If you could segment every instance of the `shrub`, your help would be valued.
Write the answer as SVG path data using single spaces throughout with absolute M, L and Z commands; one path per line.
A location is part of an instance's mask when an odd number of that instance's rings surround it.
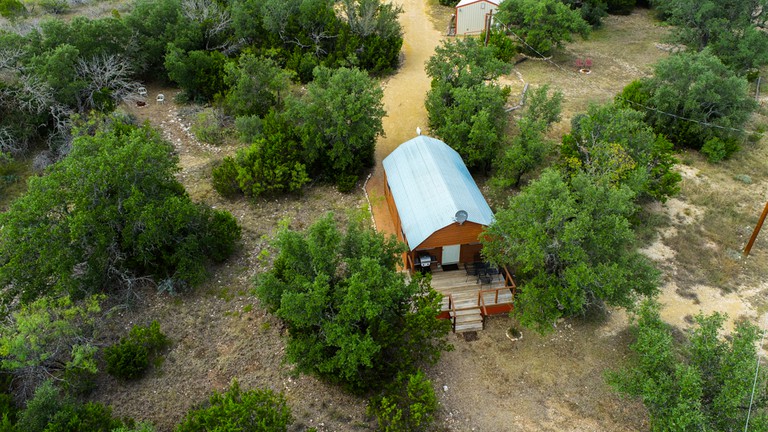
M 372 398 L 368 408 L 369 414 L 374 415 L 381 430 L 387 432 L 406 432 L 427 430 L 434 420 L 434 415 L 438 407 L 438 402 L 431 381 L 427 379 L 422 370 L 412 374 L 399 373 L 394 382 L 387 386 L 383 394 Z
M 723 140 L 717 137 L 713 137 L 705 142 L 700 152 L 705 155 L 710 163 L 716 163 L 729 158 L 731 155 L 739 149 L 739 145 L 733 140 Z
M 628 15 L 632 12 L 636 5 L 636 0 L 607 0 L 607 9 L 610 14 L 619 15 Z
M 272 432 L 287 431 L 287 426 L 293 421 L 290 409 L 284 396 L 268 390 L 258 390 L 242 391 L 237 381 L 233 381 L 229 389 L 224 393 L 220 394 L 215 392 L 203 407 L 190 411 L 185 418 L 176 428 L 176 432 L 238 431 L 245 432 Z
M 67 0 L 39 0 L 39 5 L 47 12 L 54 14 L 61 14 L 67 12 L 70 8 L 69 4 Z
M 26 407 L 20 414 L 15 430 L 27 432 L 78 432 L 82 431 L 95 432 L 109 432 L 126 426 L 122 421 L 112 416 L 112 409 L 100 403 L 89 403 L 81 404 L 55 387 L 51 381 L 46 381 L 35 390 L 34 397 L 28 402 Z M 130 419 L 126 419 L 130 425 L 134 422 Z
M 500 60 L 506 63 L 511 62 L 518 51 L 516 45 L 509 36 L 507 36 L 505 32 L 498 30 L 492 30 L 488 39 L 489 45 L 495 48 L 495 57 Z M 485 37 L 484 32 L 481 37 Z
M 120 340 L 120 342 L 105 349 L 105 358 L 108 373 L 118 378 L 129 380 L 141 377 L 149 366 L 150 360 L 156 356 L 158 352 L 170 344 L 169 338 L 161 332 L 158 321 L 154 321 L 148 326 L 144 327 L 136 325 L 132 328 L 128 336 Z
M 344 193 L 348 193 L 352 191 L 355 187 L 358 180 L 358 176 L 354 174 L 340 174 L 336 180 L 337 187 L 340 192 Z
M 0 0 L 0 16 L 10 19 L 16 18 L 22 15 L 27 11 L 23 4 L 18 0 Z
M 253 115 L 249 115 L 247 116 L 238 116 L 235 120 L 235 128 L 241 141 L 247 143 L 251 143 L 262 134 L 262 120 L 259 116 Z
M 226 157 L 217 165 L 212 169 L 213 185 L 214 189 L 223 196 L 228 197 L 233 197 L 241 192 L 238 184 L 237 177 L 238 168 L 234 158 L 230 157 Z
M 224 140 L 223 117 L 222 113 L 217 110 L 210 108 L 208 108 L 198 113 L 191 128 L 192 132 L 198 140 L 207 143 L 217 145 L 221 144 Z

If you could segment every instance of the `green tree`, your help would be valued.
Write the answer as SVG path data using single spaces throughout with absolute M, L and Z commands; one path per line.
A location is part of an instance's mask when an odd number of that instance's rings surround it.
M 116 429 L 121 429 L 126 427 L 122 420 L 113 417 L 111 408 L 98 403 L 89 402 L 81 404 L 67 394 L 63 394 L 53 385 L 52 381 L 47 381 L 36 389 L 34 396 L 27 404 L 26 408 L 20 413 L 19 420 L 15 430 L 31 432 L 79 432 L 83 431 L 102 432 L 111 432 Z M 133 423 L 131 419 L 127 419 L 128 423 Z
M 650 295 L 657 290 L 657 273 L 647 259 L 633 249 L 635 237 L 628 219 L 635 213 L 634 192 L 625 186 L 613 187 L 581 173 L 571 177 L 570 184 L 558 170 L 548 169 L 518 195 L 510 199 L 509 204 L 497 212 L 495 221 L 486 231 L 483 241 L 483 254 L 494 263 L 511 266 L 522 283 L 516 298 L 514 314 L 524 326 L 534 328 L 542 332 L 549 331 L 558 319 L 601 308 L 605 304 L 629 307 L 639 295 Z
M 133 3 L 133 8 L 123 19 L 126 25 L 134 34 L 140 48 L 134 55 L 136 71 L 144 76 L 154 78 L 161 77 L 167 79 L 164 63 L 167 45 L 171 43 L 185 50 L 202 49 L 202 41 L 197 29 L 183 18 L 180 0 L 138 0 Z
M 225 101 L 228 111 L 236 116 L 251 115 L 264 116 L 273 108 L 280 111 L 285 94 L 289 90 L 290 74 L 279 67 L 275 61 L 246 52 L 240 55 L 237 62 L 230 62 L 226 64 L 224 81 L 229 88 Z
M 510 65 L 498 59 L 496 55 L 496 47 L 484 47 L 479 38 L 468 38 L 445 40 L 435 49 L 435 53 L 426 63 L 426 73 L 431 78 L 433 88 L 438 84 L 445 84 L 451 88 L 462 87 L 470 88 L 495 79 L 510 71 Z
M 429 117 L 429 124 L 434 133 L 460 154 L 469 168 L 488 170 L 492 159 L 496 156 L 501 145 L 509 117 L 503 108 L 510 90 L 488 82 L 508 71 L 509 65 L 497 59 L 497 48 L 483 46 L 478 38 L 466 38 L 442 43 L 427 63 L 426 68 L 427 73 L 433 80 L 425 103 Z
M 44 297 L 10 314 L 0 327 L 0 368 L 14 376 L 17 397 L 22 400 L 30 397 L 38 386 L 47 380 L 54 379 L 75 390 L 98 371 L 94 356 L 97 350 L 95 343 L 95 321 L 101 310 L 99 304 L 103 297 L 93 296 L 81 302 L 74 302 L 68 297 L 53 299 Z
M 115 17 L 111 17 L 96 19 L 91 19 L 81 16 L 76 16 L 70 21 L 57 19 L 44 21 L 41 25 L 40 35 L 32 35 L 31 40 L 35 50 L 39 53 L 52 51 L 57 47 L 64 44 L 74 46 L 84 59 L 90 59 L 102 55 L 115 55 L 132 58 L 137 45 L 128 43 L 131 39 L 131 30 L 126 26 L 124 21 Z
M 169 79 L 177 83 L 189 100 L 208 102 L 214 100 L 214 96 L 226 94 L 227 89 L 225 82 L 225 71 L 226 57 L 220 51 L 208 51 L 197 50 L 186 52 L 172 44 L 168 44 L 165 65 Z
M 208 258 L 219 263 L 231 254 L 241 231 L 229 213 L 193 203 L 174 176 L 178 169 L 177 157 L 172 154 L 172 146 L 149 127 L 138 128 L 118 122 L 112 123 L 111 129 L 76 138 L 69 156 L 57 164 L 44 176 L 31 179 L 27 193 L 12 204 L 11 209 L 0 217 L 0 283 L 5 288 L 2 301 L 9 304 L 19 297 L 24 303 L 44 295 L 69 294 L 80 296 L 86 293 L 130 288 L 143 277 L 151 276 L 165 288 L 180 288 L 201 282 L 206 275 L 205 264 Z
M 629 15 L 634 9 L 636 5 L 636 0 L 607 0 L 607 9 L 608 13 L 616 15 Z
M 548 84 L 532 90 L 527 97 L 527 104 L 522 118 L 517 123 L 519 133 L 513 138 L 511 143 L 503 152 L 500 158 L 494 159 L 494 175 L 490 183 L 496 190 L 501 190 L 518 185 L 523 175 L 540 166 L 553 146 L 551 142 L 545 138 L 544 133 L 549 130 L 552 124 L 560 120 L 561 106 L 563 94 L 557 90 L 550 98 Z
M 556 48 L 561 47 L 563 42 L 570 42 L 574 33 L 586 37 L 590 31 L 590 26 L 581 16 L 580 12 L 571 9 L 559 0 L 506 0 L 500 4 L 496 19 L 509 31 L 516 35 L 521 41 L 521 51 L 537 56 L 549 55 Z
M 399 22 L 398 17 L 403 11 L 402 7 L 390 2 L 386 3 L 381 0 L 343 0 L 342 3 L 351 33 L 357 37 L 361 46 L 356 51 L 359 65 L 374 75 L 384 74 L 396 69 L 399 63 L 399 56 L 402 45 L 402 27 Z
M 176 432 L 240 431 L 245 432 L 285 432 L 292 421 L 290 409 L 284 396 L 268 390 L 256 390 L 242 391 L 236 379 L 225 393 L 214 392 L 206 404 L 187 413 L 186 418 L 175 428 Z
M 295 131 L 284 115 L 272 111 L 264 118 L 262 135 L 250 146 L 238 151 L 234 158 L 225 158 L 223 162 L 213 170 L 214 186 L 223 196 L 232 196 L 237 191 L 253 197 L 299 191 L 309 180 L 305 165 L 302 163 L 301 146 Z
M 352 190 L 361 171 L 373 165 L 376 138 L 384 133 L 382 119 L 385 114 L 382 101 L 383 92 L 380 86 L 363 71 L 345 68 L 334 70 L 319 66 L 314 72 L 315 80 L 307 86 L 307 94 L 305 98 L 294 101 L 291 111 L 298 122 L 298 129 L 304 152 L 304 160 L 310 172 L 316 175 L 323 175 L 333 179 L 341 190 Z
M 744 134 L 741 130 L 757 105 L 748 93 L 748 84 L 746 80 L 737 76 L 716 57 L 706 50 L 701 52 L 686 52 L 673 55 L 657 63 L 654 77 L 641 80 L 640 84 L 630 84 L 619 98 L 620 102 L 639 110 L 645 110 L 646 120 L 657 133 L 663 134 L 678 146 L 700 149 L 712 138 L 718 138 L 726 142 L 731 142 L 733 151 L 738 148 L 737 143 Z
M 564 136 L 561 151 L 566 169 L 584 172 L 593 177 L 605 179 L 612 184 L 623 184 L 628 186 L 640 197 L 648 196 L 662 201 L 678 192 L 681 176 L 672 169 L 677 162 L 672 153 L 672 144 L 661 135 L 656 135 L 643 120 L 643 113 L 611 104 L 590 106 L 587 113 L 578 115 L 573 119 L 571 133 Z
M 256 293 L 266 306 L 284 320 L 290 330 L 285 358 L 295 365 L 298 371 L 317 375 L 332 382 L 337 382 L 354 391 L 363 391 L 378 387 L 394 378 L 398 372 L 410 372 L 424 362 L 434 363 L 448 346 L 443 338 L 449 330 L 449 322 L 436 318 L 440 310 L 439 295 L 423 280 L 413 279 L 409 281 L 395 269 L 404 247 L 393 238 L 387 238 L 366 226 L 363 216 L 351 223 L 344 234 L 340 231 L 330 214 L 311 226 L 304 234 L 283 228 L 274 241 L 278 252 L 273 269 L 259 277 L 256 284 Z
M 672 34 L 673 40 L 684 45 L 690 50 L 699 51 L 707 48 L 724 63 L 741 75 L 751 69 L 768 63 L 768 36 L 764 31 L 768 22 L 768 0 L 656 0 L 652 3 L 669 22 L 676 26 Z
M 756 343 L 760 338 L 757 327 L 745 322 L 737 323 L 735 331 L 726 339 L 721 336 L 725 316 L 717 313 L 709 316 L 699 315 L 695 317 L 696 325 L 681 341 L 660 317 L 658 303 L 646 300 L 641 306 L 632 329 L 636 341 L 630 347 L 636 354 L 629 368 L 608 374 L 608 381 L 622 394 L 640 399 L 649 411 L 652 431 L 690 431 L 713 430 L 721 431 L 736 430 L 763 431 L 768 429 L 768 413 L 765 408 L 765 402 L 768 398 L 768 375 L 761 369 L 757 376 L 755 367 L 758 360 Z M 750 418 L 748 430 L 746 419 Z M 753 383 L 755 392 L 752 400 Z
M 492 161 L 497 155 L 503 139 L 508 120 L 508 116 L 504 108 L 509 90 L 492 84 L 481 84 L 471 87 L 452 87 L 443 84 L 432 87 L 427 96 L 426 105 L 429 116 L 429 125 L 433 132 L 459 153 L 469 168 L 487 171 Z
M 0 16 L 13 20 L 27 13 L 27 11 L 24 5 L 21 1 L 17 0 L 0 0 Z
M 565 4 L 569 6 L 573 9 L 579 10 L 582 18 L 594 28 L 599 28 L 602 24 L 602 19 L 608 15 L 607 11 L 608 7 L 606 0 L 560 0 Z
M 439 404 L 430 380 L 428 380 L 423 372 L 419 371 L 411 374 L 399 373 L 393 382 L 387 386 L 381 394 L 372 398 L 368 407 L 369 413 L 375 415 L 380 429 L 385 432 L 416 432 L 430 430 Z

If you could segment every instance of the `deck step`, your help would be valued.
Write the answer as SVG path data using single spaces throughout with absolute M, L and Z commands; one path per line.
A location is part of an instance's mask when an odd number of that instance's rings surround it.
M 480 321 L 476 321 L 457 323 L 455 329 L 455 333 L 459 333 L 471 331 L 479 331 L 483 330 L 483 324 L 481 319 Z
M 479 308 L 471 308 L 473 309 L 459 311 L 455 311 L 455 315 L 453 315 L 455 327 L 455 332 L 478 331 L 483 329 L 483 318 Z

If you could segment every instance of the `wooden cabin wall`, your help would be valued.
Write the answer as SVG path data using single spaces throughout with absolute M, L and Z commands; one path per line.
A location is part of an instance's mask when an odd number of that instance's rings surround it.
M 482 244 L 478 243 L 473 244 L 462 244 L 460 252 L 460 262 L 465 263 L 470 263 L 476 261 L 479 255 L 482 248 Z
M 398 240 L 402 241 L 407 243 L 407 239 L 404 238 L 401 221 L 399 215 L 398 210 L 395 204 L 393 196 L 387 180 L 386 172 L 384 173 L 385 191 L 385 196 L 390 214 Z
M 466 222 L 461 225 L 454 223 L 435 232 L 419 245 L 415 250 L 430 249 L 441 247 L 446 245 L 467 244 L 474 244 L 479 242 L 478 238 L 484 229 L 484 226 L 473 222 Z

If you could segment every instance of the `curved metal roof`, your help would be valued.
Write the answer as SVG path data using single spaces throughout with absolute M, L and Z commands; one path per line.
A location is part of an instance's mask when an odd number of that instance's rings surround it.
M 455 222 L 454 218 L 459 209 L 467 212 L 467 221 L 487 226 L 494 221 L 493 213 L 458 153 L 442 141 L 425 136 L 418 136 L 402 144 L 383 160 L 383 164 L 391 191 L 400 217 L 402 228 L 407 239 L 409 248 L 413 250 L 435 232 Z
M 455 7 L 457 8 L 469 5 L 470 4 L 477 3 L 484 0 L 482 0 L 461 0 Z M 489 3 L 496 4 L 494 5 L 499 6 L 502 0 L 485 0 Z

